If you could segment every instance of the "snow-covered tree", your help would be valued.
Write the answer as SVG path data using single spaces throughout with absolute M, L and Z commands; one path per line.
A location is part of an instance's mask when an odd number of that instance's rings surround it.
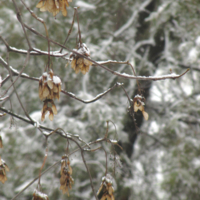
M 179 200 L 198 199 L 200 195 L 199 188 L 200 147 L 199 136 L 200 113 L 199 104 L 200 92 L 199 69 L 200 41 L 200 27 L 199 23 L 200 9 L 200 2 L 193 0 L 141 0 L 111 0 L 107 1 L 95 0 L 71 0 L 11 1 L 1 0 L 0 5 L 0 189 L 0 199 L 4 200 L 11 199 L 86 199 L 147 200 L 152 199 Z

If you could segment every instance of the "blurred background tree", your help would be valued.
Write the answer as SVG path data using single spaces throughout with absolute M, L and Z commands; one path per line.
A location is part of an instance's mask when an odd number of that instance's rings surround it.
M 80 28 L 83 42 L 87 44 L 91 52 L 91 58 L 96 61 L 105 61 L 110 60 L 125 61 L 129 60 L 134 67 L 137 75 L 152 76 L 174 73 L 180 74 L 189 67 L 191 71 L 179 79 L 174 80 L 150 81 L 139 81 L 142 93 L 146 99 L 146 110 L 149 114 L 149 121 L 144 121 L 141 112 L 135 114 L 137 128 L 127 111 L 129 103 L 122 89 L 116 88 L 99 100 L 90 104 L 84 104 L 68 96 L 61 94 L 61 100 L 56 102 L 58 113 L 51 123 L 47 118 L 41 125 L 55 129 L 59 127 L 72 134 L 78 135 L 88 143 L 104 136 L 106 132 L 106 121 L 111 120 L 116 126 L 109 124 L 109 138 L 118 140 L 123 149 L 117 148 L 113 149 L 112 145 L 105 143 L 101 144 L 108 153 L 108 172 L 113 176 L 114 194 L 116 200 L 147 200 L 151 199 L 180 200 L 198 199 L 200 195 L 199 189 L 200 159 L 199 127 L 200 119 L 200 108 L 199 104 L 200 94 L 199 68 L 200 38 L 200 2 L 193 0 L 142 0 L 111 0 L 107 1 L 97 0 L 74 0 L 67 9 L 68 13 L 67 17 L 63 17 L 60 12 L 55 18 L 49 12 L 40 12 L 36 5 L 39 1 L 26 1 L 26 3 L 33 12 L 45 21 L 50 38 L 62 44 L 66 37 L 71 25 L 74 5 L 78 7 Z M 42 133 L 35 127 L 7 115 L 0 118 L 0 134 L 3 139 L 4 148 L 0 150 L 0 155 L 6 162 L 10 169 L 7 173 L 8 180 L 0 186 L 0 199 L 4 200 L 11 199 L 32 180 L 37 177 L 45 155 L 46 141 Z M 138 86 L 135 80 L 125 79 L 116 76 L 97 66 L 92 66 L 86 75 L 76 74 L 66 59 L 51 57 L 51 65 L 54 73 L 62 79 L 62 89 L 75 94 L 82 99 L 89 100 L 111 87 L 117 82 L 122 82 L 129 96 L 133 99 L 138 92 Z M 69 157 L 73 171 L 74 184 L 68 198 L 59 189 L 60 165 L 57 165 L 44 175 L 41 179 L 43 190 L 51 199 L 94 199 L 88 175 L 79 152 Z M 1 0 L 0 5 L 0 35 L 13 48 L 29 50 L 22 28 L 16 17 L 15 9 L 11 1 Z M 32 118 L 40 122 L 42 103 L 38 97 L 38 83 L 27 79 L 19 78 L 15 85 L 23 105 Z M 84 153 L 93 181 L 96 193 L 106 170 L 105 152 L 102 150 Z M 49 151 L 44 170 L 59 160 L 66 152 L 67 142 L 58 135 L 52 135 L 48 140 Z M 44 71 L 48 59 L 46 55 L 36 56 L 31 55 L 27 67 L 22 71 L 32 77 L 40 77 Z M 23 22 L 33 28 L 45 36 L 44 26 L 34 18 L 30 14 L 20 1 L 17 2 Z M 1 102 L 0 106 L 20 115 L 25 116 L 12 87 L 7 94 L 9 98 Z M 21 70 L 26 59 L 26 55 L 13 52 L 9 52 L 9 63 L 14 69 Z M 39 37 L 27 30 L 28 36 L 33 47 L 44 51 L 48 51 L 46 40 Z M 71 34 L 66 46 L 71 49 L 76 48 L 78 25 L 76 20 Z M 111 64 L 107 67 L 113 70 L 123 73 L 132 74 L 131 68 L 127 65 Z M 31 199 L 33 192 L 37 185 L 37 181 L 26 189 L 18 199 Z M 0 57 L 6 61 L 8 56 L 5 44 L 0 39 Z M 0 62 L 0 74 L 3 80 L 9 72 Z M 0 88 L 1 96 L 12 82 L 8 81 Z M 58 46 L 51 44 L 51 51 L 59 51 Z M 72 152 L 76 145 L 70 142 L 69 148 Z

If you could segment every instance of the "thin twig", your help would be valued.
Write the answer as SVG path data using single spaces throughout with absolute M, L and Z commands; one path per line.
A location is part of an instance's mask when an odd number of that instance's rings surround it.
M 5 95 L 12 86 L 12 85 L 16 84 L 15 83 L 18 79 L 24 70 L 28 63 L 30 55 L 28 50 L 28 53 L 26 57 L 24 65 L 21 70 L 17 76 L 17 77 L 7 89 L 4 93 L 3 96 Z M 10 73 L 10 66 L 8 66 L 8 62 L 7 64 L 0 56 L 0 62 L 5 66 L 3 67 L 9 68 L 8 70 Z M 11 73 L 10 76 L 12 76 Z
M 21 12 L 20 14 L 19 8 L 18 8 L 16 3 L 15 0 L 12 0 L 16 11 L 17 18 L 21 25 L 26 39 L 30 50 L 32 49 L 31 44 L 28 37 L 27 33 L 25 29 L 24 24 L 22 21 L 21 16 Z
M 85 166 L 90 178 L 91 185 L 94 195 L 96 198 L 97 199 L 93 184 L 92 178 L 88 167 L 86 161 L 84 157 L 84 147 L 88 146 L 86 145 L 82 146 L 68 134 L 62 131 L 63 132 L 56 131 L 57 135 L 58 134 L 63 137 L 72 141 L 78 146 L 78 149 L 77 149 L 70 153 L 70 155 L 74 153 L 79 150 L 81 150 L 81 154 L 83 162 L 84 162 Z M 35 123 L 11 112 L 1 107 L 0 106 L 0 110 L 12 116 L 21 120 L 34 126 L 35 124 Z M 11 200 L 13 200 L 17 198 L 20 194 L 32 184 L 40 177 L 54 166 L 58 164 L 61 161 L 54 163 L 54 164 L 42 173 L 30 183 Z M 88 145 L 99 143 L 105 141 L 109 142 L 109 143 L 113 144 L 113 142 L 107 138 L 103 138 L 89 143 Z M 49 131 L 53 132 L 56 130 L 53 130 L 49 128 L 39 125 L 37 126 L 40 127 L 40 128 Z M 45 136 L 47 136 L 46 134 Z M 51 133 L 50 134 L 51 136 Z
M 91 187 L 92 187 L 93 193 L 96 199 L 97 200 L 98 200 L 96 193 L 94 189 L 94 187 L 91 175 L 90 171 L 85 160 L 84 155 L 84 150 L 81 150 L 81 154 L 83 162 L 89 175 Z
M 76 11 L 77 17 L 78 29 L 79 39 L 79 43 L 81 46 L 82 43 L 81 34 L 79 20 L 78 11 Z M 76 8 L 75 8 L 76 10 L 78 9 Z
M 67 53 L 65 53 L 63 54 L 58 51 L 50 51 L 50 53 L 46 52 L 48 51 L 43 51 L 39 49 L 33 48 L 32 49 L 30 52 L 30 55 L 39 56 L 44 55 L 48 55 L 49 53 L 51 57 L 65 57 L 65 56 L 69 54 Z M 4 38 L 0 35 L 0 39 L 2 40 L 6 47 L 8 51 L 17 53 L 22 54 L 28 54 L 28 51 L 26 50 L 18 49 L 14 47 L 9 46 L 9 45 Z M 67 59 L 66 57 L 65 59 Z
M 24 112 L 27 117 L 32 121 L 33 121 L 29 115 L 28 114 L 22 103 L 17 91 L 14 83 L 15 83 L 12 78 L 12 73 L 9 66 L 9 56 L 8 58 L 7 63 L 7 68 L 9 72 L 12 84 L 10 85 L 13 86 L 14 90 L 15 93 L 20 104 L 20 105 Z M 29 54 L 27 54 L 27 55 L 24 67 L 24 69 L 29 58 Z M 7 51 L 7 55 L 8 57 L 9 55 L 9 51 L 8 53 Z M 6 93 L 3 94 L 3 95 L 4 96 Z
M 77 97 L 73 93 L 62 90 L 60 91 L 64 94 L 68 95 L 68 96 L 77 100 L 83 103 L 87 104 L 92 103 L 96 101 L 101 98 L 115 88 L 119 86 L 122 86 L 123 84 L 124 83 L 119 83 L 117 82 L 116 84 L 107 90 L 102 93 L 98 95 L 94 98 L 91 100 L 83 100 Z M 30 80 L 39 81 L 39 78 L 31 77 L 28 75 L 23 73 L 20 75 L 20 74 L 17 70 L 13 69 L 10 65 L 10 69 L 11 71 L 13 76 L 19 76 L 19 75 L 23 78 L 30 79 Z M 2 63 L 6 68 L 7 64 L 0 56 L 0 63 Z M 10 76 L 6 77 L 2 82 L 2 85 L 6 83 L 5 82 L 11 77 Z
M 46 137 L 46 141 L 47 147 L 46 148 L 45 155 L 42 166 L 41 167 L 39 173 L 38 185 L 40 185 L 40 183 L 41 173 L 46 161 L 48 154 L 48 144 L 47 139 Z
M 81 54 L 76 51 L 70 49 L 65 46 L 62 45 L 57 42 L 53 41 L 54 40 L 49 39 L 49 41 L 61 47 L 62 47 L 67 50 L 76 54 L 80 57 L 82 57 L 90 61 L 94 64 L 104 69 L 117 76 L 127 79 L 144 80 L 150 80 L 155 81 L 169 79 L 176 79 L 181 77 L 186 74 L 189 70 L 188 68 L 186 71 L 179 75 L 175 74 L 171 74 L 160 76 L 135 76 L 123 73 L 120 73 L 116 71 L 114 71 L 104 66 L 89 58 Z M 28 26 L 29 25 L 24 24 L 25 27 L 36 34 L 41 37 L 46 38 L 46 37 L 36 31 Z
M 48 31 L 45 23 L 44 20 L 38 17 L 37 17 L 35 13 L 32 13 L 34 12 L 30 10 L 28 6 L 27 6 L 23 0 L 21 0 L 22 3 L 30 13 L 35 19 L 42 23 L 45 29 L 46 37 L 48 44 L 48 65 L 47 66 L 49 70 L 50 64 L 50 44 Z
M 40 174 L 41 175 L 35 178 L 27 185 L 16 195 L 10 200 L 15 200 L 16 199 L 28 188 L 37 180 L 38 180 L 38 178 L 45 174 L 47 172 L 54 167 L 60 163 L 61 161 L 60 160 L 58 161 L 52 165 Z
M 92 103 L 96 101 L 104 96 L 112 90 L 117 87 L 123 85 L 122 83 L 116 83 L 116 84 L 104 92 L 98 95 L 94 98 L 91 100 L 83 100 L 75 96 L 73 93 L 67 92 L 63 90 L 62 89 L 62 93 L 63 93 L 81 102 L 87 104 Z
M 63 45 L 64 47 L 65 45 L 68 40 L 72 30 L 74 23 L 75 15 L 76 17 L 77 8 L 74 8 L 74 13 L 73 18 L 70 29 L 69 30 L 66 38 Z M 62 46 L 59 52 L 62 53 L 63 49 L 63 48 Z

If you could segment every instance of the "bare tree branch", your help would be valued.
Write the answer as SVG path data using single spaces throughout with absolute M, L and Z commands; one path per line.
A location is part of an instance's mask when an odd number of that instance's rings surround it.
M 16 0 L 12 0 L 16 11 L 17 18 L 21 25 L 26 39 L 29 47 L 29 51 L 30 50 L 32 49 L 28 36 L 26 31 L 24 27 L 24 24 L 21 18 L 21 14 L 19 10 L 15 1 Z
M 90 61 L 94 64 L 108 71 L 114 75 L 124 78 L 128 79 L 143 80 L 150 80 L 155 81 L 160 80 L 171 79 L 175 79 L 179 78 L 185 74 L 190 70 L 188 68 L 186 71 L 179 75 L 175 74 L 171 74 L 160 76 L 147 76 L 149 77 L 143 76 L 135 76 L 124 73 L 120 73 L 116 71 L 114 71 L 104 66 L 89 58 L 81 54 L 74 50 L 72 50 L 50 39 L 49 40 L 49 41 L 61 47 L 62 47 L 67 50 L 76 54 L 80 57 L 82 57 Z M 35 30 L 31 28 L 25 24 L 24 25 L 24 26 L 37 35 L 46 39 L 46 37 L 39 33 Z

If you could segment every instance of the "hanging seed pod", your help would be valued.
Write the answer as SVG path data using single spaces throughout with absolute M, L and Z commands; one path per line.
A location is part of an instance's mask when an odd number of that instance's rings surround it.
M 54 115 L 58 114 L 57 113 L 57 110 L 53 100 L 49 99 L 46 99 L 44 102 L 43 108 L 42 111 L 41 121 L 44 121 L 45 117 L 45 116 L 49 111 L 49 118 L 52 122 L 53 121 Z
M 106 176 L 102 178 L 102 182 L 100 187 L 97 193 L 97 197 L 101 200 L 115 200 L 113 193 L 114 193 L 114 188 L 112 186 L 112 182 L 111 177 L 108 173 Z
M 4 184 L 7 179 L 6 172 L 7 171 L 8 173 L 9 169 L 7 165 L 3 159 L 2 160 L 0 156 L 0 181 Z
M 45 72 L 43 74 L 40 78 L 39 81 L 39 98 L 42 100 L 48 99 L 52 99 L 52 100 L 57 98 L 58 100 L 60 97 L 61 87 L 62 83 L 60 78 L 58 76 L 54 76 L 53 72 L 51 69 L 49 73 Z
M 66 162 L 66 159 L 62 159 L 61 162 L 61 170 L 60 175 L 61 173 L 60 184 L 60 190 L 62 190 L 62 194 L 67 193 L 69 197 L 69 191 L 72 187 L 72 185 L 74 182 L 74 181 L 71 175 L 72 175 L 72 169 L 70 165 L 70 161 L 68 159 Z
M 73 58 L 71 62 L 71 66 L 75 71 L 75 73 L 78 73 L 80 71 L 84 74 L 89 71 L 89 68 L 92 64 L 93 63 L 85 58 L 81 57 L 78 55 L 74 53 L 73 52 L 70 56 L 70 58 Z M 78 49 L 74 49 L 74 51 L 87 57 L 90 58 L 90 52 L 89 47 L 88 49 L 85 43 L 82 43 L 81 45 L 80 43 Z
M 40 11 L 44 12 L 47 11 L 53 14 L 53 16 L 55 16 L 61 11 L 63 15 L 63 16 L 67 16 L 67 12 L 66 7 L 69 7 L 69 2 L 72 2 L 72 0 L 40 0 L 40 2 L 35 6 L 40 9 Z
M 52 110 L 54 115 L 58 114 L 57 113 L 57 110 L 55 104 L 52 104 Z
M 57 76 L 53 76 L 53 91 L 52 89 L 54 98 L 55 98 L 59 100 L 60 99 L 61 85 L 62 84 L 60 78 Z
M 133 100 L 134 113 L 135 111 L 136 113 L 139 109 L 141 111 L 145 120 L 148 120 L 149 115 L 147 114 L 149 113 L 145 112 L 144 108 L 145 102 L 144 104 L 145 98 L 139 95 L 136 95 Z
M 33 194 L 33 199 L 31 200 L 49 200 L 48 196 L 45 194 L 37 190 L 35 190 Z

